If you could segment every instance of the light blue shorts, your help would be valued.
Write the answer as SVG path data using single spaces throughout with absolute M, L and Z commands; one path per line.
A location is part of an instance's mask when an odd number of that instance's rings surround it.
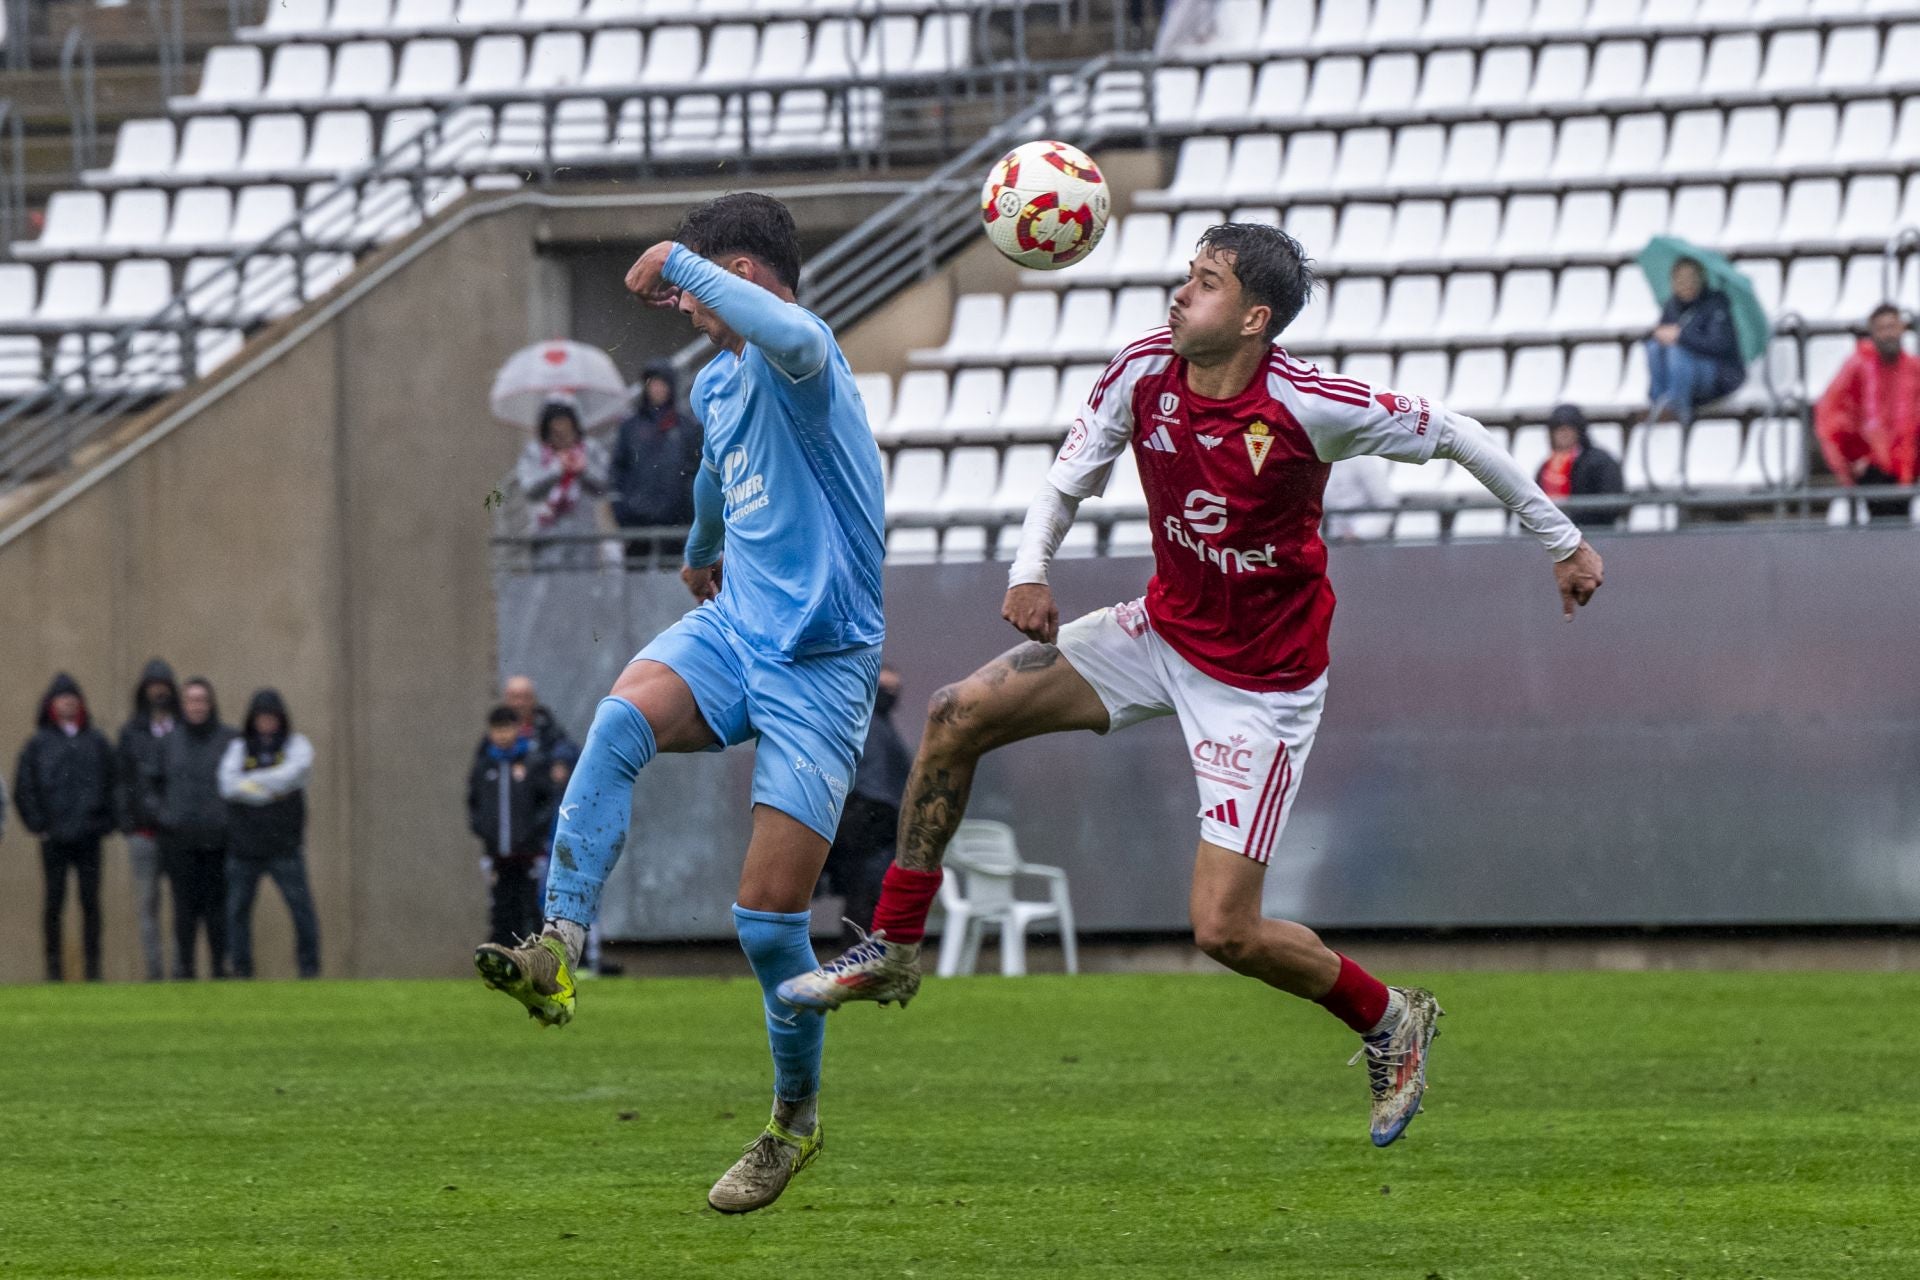
M 878 646 L 789 660 L 768 657 L 748 647 L 716 609 L 705 607 L 692 611 L 653 640 L 635 657 L 665 664 L 687 683 L 707 724 L 724 748 L 752 740 L 758 744 L 750 800 L 786 813 L 830 841 L 834 837 L 864 744 L 874 703 L 882 652 Z

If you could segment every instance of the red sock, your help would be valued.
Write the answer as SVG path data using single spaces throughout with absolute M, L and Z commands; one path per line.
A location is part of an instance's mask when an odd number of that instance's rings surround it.
M 921 871 L 892 864 L 886 870 L 871 926 L 875 932 L 884 931 L 889 942 L 918 943 L 924 939 L 926 920 L 942 880 L 941 870 Z
M 1371 1031 L 1386 1014 L 1390 999 L 1387 987 L 1346 956 L 1339 954 L 1340 970 L 1331 989 L 1315 1001 L 1344 1022 L 1355 1031 L 1364 1035 Z

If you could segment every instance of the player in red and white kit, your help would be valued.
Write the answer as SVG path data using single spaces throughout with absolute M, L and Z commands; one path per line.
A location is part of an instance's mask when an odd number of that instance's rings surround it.
M 1097 381 L 1027 516 L 1002 615 L 1030 640 L 935 697 L 903 805 L 896 863 L 888 871 L 871 936 L 834 962 L 782 984 L 779 996 L 799 1008 L 831 1009 L 855 999 L 907 1002 L 919 987 L 918 952 L 945 848 L 963 814 L 976 763 L 985 751 L 1039 734 L 1078 729 L 1107 733 L 1165 714 L 1179 717 L 1198 785 L 1200 836 L 1189 907 L 1198 946 L 1227 967 L 1323 1005 L 1362 1035 L 1373 1098 L 1370 1132 L 1376 1146 L 1393 1142 L 1417 1112 L 1439 1008 L 1429 991 L 1387 987 L 1301 925 L 1261 917 L 1263 875 L 1297 796 L 1327 694 L 1327 637 L 1334 606 L 1321 534 L 1321 496 L 1332 461 L 1371 453 L 1410 464 L 1451 457 L 1481 481 L 1550 552 L 1566 617 L 1602 584 L 1602 559 L 1479 423 L 1421 398 L 1323 374 L 1271 344 L 1308 300 L 1313 276 L 1299 244 L 1274 227 L 1232 223 L 1209 230 L 1170 309 L 1169 323 L 1122 350 Z M 1151 513 L 1156 569 L 1145 596 L 1059 626 L 1047 571 L 1081 501 L 1104 490 L 1114 461 L 1132 446 Z

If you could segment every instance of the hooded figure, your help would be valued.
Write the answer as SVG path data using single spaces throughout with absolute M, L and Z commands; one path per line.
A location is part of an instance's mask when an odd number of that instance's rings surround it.
M 691 414 L 679 406 L 674 372 L 670 364 L 648 366 L 634 413 L 621 423 L 613 452 L 611 474 L 612 508 L 616 523 L 625 528 L 657 526 L 688 527 L 693 521 L 693 485 L 700 466 L 703 433 Z M 638 545 L 650 540 L 636 540 L 635 555 L 652 553 L 650 544 L 642 551 Z
M 1625 493 L 1622 465 L 1611 454 L 1592 443 L 1587 418 L 1577 406 L 1564 403 L 1551 410 L 1547 420 L 1551 452 L 1536 474 L 1536 483 L 1555 501 L 1569 497 Z M 1613 523 L 1628 511 L 1626 504 L 1616 507 L 1581 510 L 1580 517 L 1595 523 Z
M 45 887 L 43 931 L 48 980 L 62 977 L 61 921 L 68 870 L 77 876 L 82 913 L 86 977 L 92 982 L 100 979 L 100 847 L 102 838 L 115 828 L 116 774 L 114 751 L 105 736 L 92 727 L 82 690 L 71 676 L 62 672 L 53 679 L 39 705 L 36 730 L 24 746 L 16 771 L 15 802 L 25 828 L 41 838 Z
M 148 661 L 133 692 L 133 712 L 120 731 L 117 743 L 117 824 L 126 837 L 134 888 L 134 899 L 147 978 L 150 982 L 162 977 L 159 912 L 162 859 L 159 839 L 160 813 L 164 798 L 164 746 L 179 721 L 179 690 L 171 666 L 159 658 Z
M 314 759 L 310 741 L 294 730 L 284 701 L 274 689 L 263 689 L 253 694 L 240 735 L 229 744 L 219 766 L 220 792 L 229 803 L 227 856 L 228 930 L 232 975 L 252 977 L 251 926 L 253 904 L 261 875 L 272 876 L 291 914 L 296 934 L 296 962 L 301 978 L 318 977 L 320 959 L 318 926 L 304 864 L 303 849 L 306 814 L 305 791 Z
M 161 860 L 172 890 L 175 951 L 174 978 L 194 978 L 197 934 L 203 927 L 208 940 L 213 976 L 224 976 L 226 967 L 226 860 L 230 809 L 220 790 L 219 771 L 236 731 L 222 723 L 213 687 L 207 680 L 196 676 L 183 686 L 180 725 L 166 741 L 166 793 L 161 812 Z

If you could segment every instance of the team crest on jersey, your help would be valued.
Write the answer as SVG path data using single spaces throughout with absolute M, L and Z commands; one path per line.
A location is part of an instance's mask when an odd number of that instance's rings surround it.
M 1256 419 L 1248 428 L 1244 438 L 1254 474 L 1259 475 L 1274 443 L 1269 426 L 1262 420 Z

